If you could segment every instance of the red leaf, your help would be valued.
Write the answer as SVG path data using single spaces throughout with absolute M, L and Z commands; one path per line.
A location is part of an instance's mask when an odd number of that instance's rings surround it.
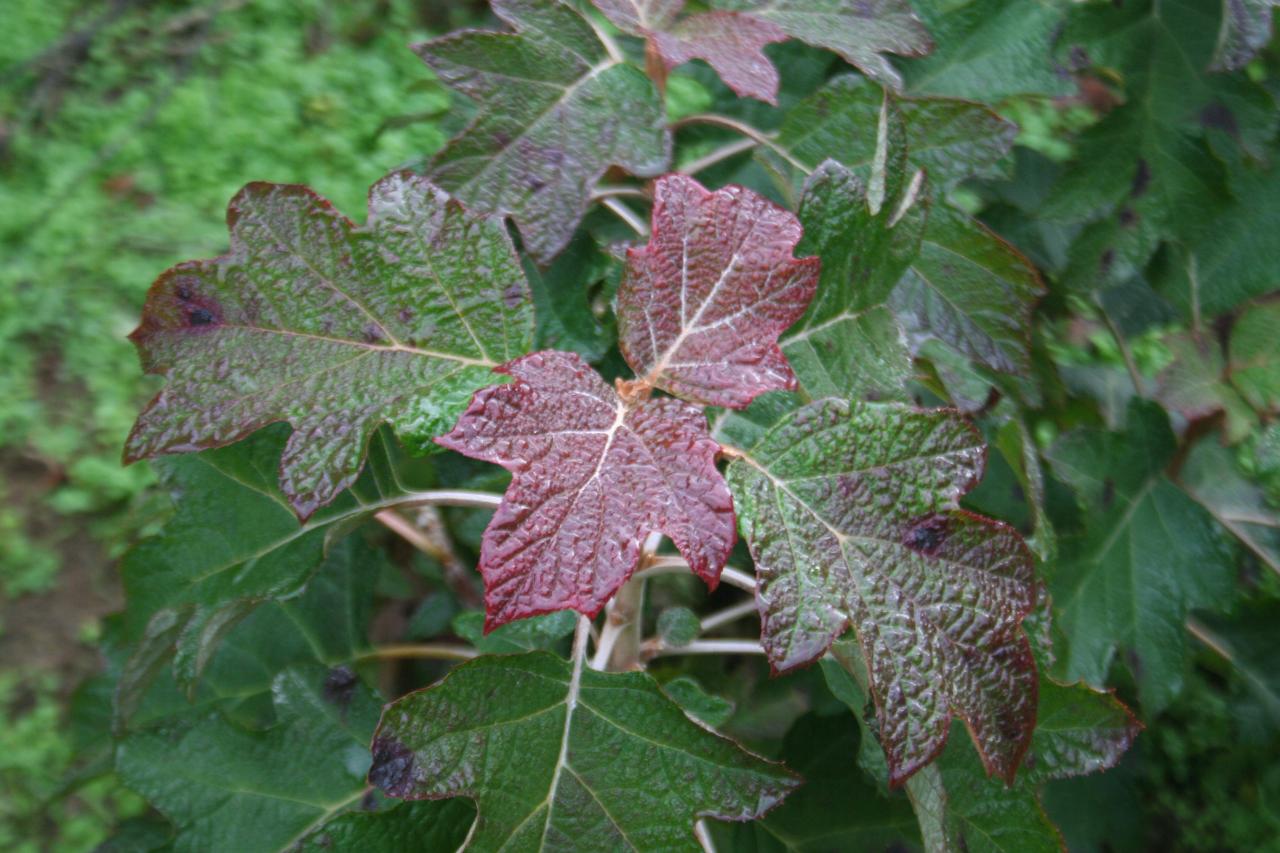
M 779 80 L 778 72 L 763 51 L 764 45 L 787 40 L 788 34 L 774 23 L 740 13 L 728 11 L 714 11 L 688 17 L 669 32 L 653 33 L 650 37 L 668 70 L 693 59 L 702 59 L 708 63 L 737 95 L 756 99 L 776 105 Z
M 795 388 L 796 379 L 777 343 L 778 336 L 802 316 L 815 293 L 820 263 L 819 258 L 794 259 L 793 252 L 802 232 L 796 216 L 749 190 L 734 185 L 711 193 L 691 178 L 670 174 L 657 181 L 650 242 L 644 247 L 631 250 L 618 298 L 619 339 L 627 361 L 644 382 L 700 404 L 742 408 L 762 392 Z
M 497 369 L 516 379 L 478 392 L 452 432 L 436 441 L 473 458 L 496 462 L 515 475 L 483 538 L 479 568 L 486 584 L 486 631 L 519 618 L 570 608 L 593 617 L 636 568 L 645 536 L 658 530 L 669 536 L 693 569 L 711 588 L 715 586 L 736 537 L 731 495 L 714 462 L 719 448 L 708 432 L 701 409 L 668 397 L 627 403 L 577 354 L 547 351 L 519 358 Z

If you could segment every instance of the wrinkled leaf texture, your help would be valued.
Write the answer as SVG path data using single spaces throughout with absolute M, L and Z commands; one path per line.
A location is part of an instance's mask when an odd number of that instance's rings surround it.
M 253 183 L 245 187 L 228 206 L 231 251 L 217 259 L 182 263 L 163 273 L 150 289 L 140 325 L 132 336 L 147 372 L 165 374 L 168 384 L 141 413 L 126 443 L 126 460 L 228 445 L 273 422 L 288 421 L 294 428 L 281 457 L 278 479 L 292 508 L 303 521 L 356 480 L 370 437 L 381 422 L 390 422 L 402 437 L 420 446 L 447 429 L 475 389 L 491 381 L 490 368 L 528 350 L 533 326 L 528 286 L 501 221 L 472 215 L 423 178 L 399 172 L 381 180 L 370 189 L 368 223 L 359 228 L 306 186 Z
M 1036 715 L 1037 683 L 1031 648 L 1019 624 L 1035 603 L 1031 554 L 1015 531 L 1004 524 L 957 509 L 956 502 L 981 479 L 986 451 L 979 434 L 953 413 L 829 399 L 815 402 L 787 416 L 728 470 L 741 527 L 757 567 L 763 644 L 774 670 L 784 672 L 817 660 L 848 627 L 855 629 L 867 662 L 891 783 L 900 784 L 941 752 L 954 714 L 965 720 L 988 772 L 1011 780 L 1031 740 Z
M 661 101 L 653 84 L 640 69 L 610 57 L 590 23 L 571 6 L 559 0 L 493 0 L 493 12 L 515 32 L 464 31 L 416 45 L 414 49 L 444 83 L 478 102 L 477 117 L 433 158 L 428 174 L 434 181 L 475 209 L 511 216 L 519 227 L 526 250 L 541 263 L 547 263 L 566 246 L 587 207 L 591 191 L 609 166 L 617 166 L 639 176 L 656 176 L 669 162 L 671 145 Z

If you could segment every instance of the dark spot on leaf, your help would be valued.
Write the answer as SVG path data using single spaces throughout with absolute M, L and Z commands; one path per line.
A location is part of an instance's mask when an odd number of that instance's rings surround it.
M 1223 131 L 1234 137 L 1239 135 L 1239 127 L 1233 112 L 1223 104 L 1217 102 L 1213 102 L 1203 108 L 1200 114 L 1199 119 L 1202 126 L 1208 129 L 1214 129 Z
M 414 755 L 404 744 L 389 738 L 376 738 L 372 745 L 372 764 L 368 774 L 368 782 L 393 797 L 403 798 L 411 793 L 413 783 Z
M 504 305 L 508 308 L 514 308 L 520 304 L 523 300 L 523 291 L 518 282 L 514 282 L 504 290 L 503 297 Z
M 351 702 L 358 680 L 356 674 L 346 666 L 339 666 L 330 670 L 325 680 L 322 691 L 323 698 L 328 702 L 340 708 L 345 712 Z
M 1143 677 L 1144 667 L 1141 656 L 1134 649 L 1128 649 L 1125 653 L 1126 662 L 1131 672 L 1136 680 L 1141 681 Z
M 1102 506 L 1109 509 L 1113 505 L 1115 496 L 1115 482 L 1110 478 L 1106 478 L 1103 484 L 1103 490 L 1101 498 Z
M 931 515 L 915 522 L 905 531 L 903 538 L 903 545 L 912 550 L 930 556 L 934 556 L 949 537 L 950 529 L 950 519 L 944 515 Z
M 1140 217 L 1131 207 L 1126 207 L 1121 209 L 1118 219 L 1121 225 L 1125 227 L 1131 227 L 1139 221 Z
M 1087 50 L 1082 45 L 1076 44 L 1071 47 L 1069 54 L 1070 60 L 1070 66 L 1073 71 L 1081 71 L 1087 68 L 1092 64 Z
M 366 791 L 361 801 L 360 809 L 366 811 L 375 811 L 378 804 L 378 800 L 372 789 Z
M 185 302 L 190 301 L 193 297 L 193 291 L 190 285 L 190 279 L 180 279 L 175 282 L 174 293 L 178 299 Z
M 400 309 L 397 315 L 399 320 L 403 323 L 409 323 L 415 315 L 413 310 L 407 307 Z
M 380 327 L 373 323 L 368 323 L 362 330 L 362 335 L 365 343 L 372 344 L 377 344 L 383 340 L 382 331 Z
M 1102 252 L 1099 261 L 1099 272 L 1104 275 L 1109 272 L 1114 262 L 1115 256 L 1115 251 L 1111 247 Z
M 1014 483 L 1011 489 L 1011 493 L 1015 501 L 1021 501 L 1025 500 L 1025 492 L 1020 484 Z
M 216 319 L 212 312 L 203 308 L 194 308 L 188 314 L 188 323 L 192 326 L 204 326 L 214 324 Z
M 493 142 L 499 147 L 505 147 L 511 142 L 511 137 L 504 132 L 498 131 L 493 134 Z
M 1145 158 L 1139 158 L 1137 164 L 1131 186 L 1130 195 L 1134 198 L 1138 198 L 1145 194 L 1149 187 L 1152 175 L 1149 164 Z

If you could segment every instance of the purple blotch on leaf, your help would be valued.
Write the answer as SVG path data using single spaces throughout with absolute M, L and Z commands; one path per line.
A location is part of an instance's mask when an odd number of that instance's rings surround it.
M 400 798 L 407 798 L 414 789 L 413 772 L 415 759 L 412 751 L 400 742 L 387 738 L 378 737 L 374 739 L 371 749 L 372 753 L 372 764 L 368 774 L 368 782 L 390 796 Z
M 935 556 L 947 539 L 950 532 L 950 519 L 944 515 L 931 515 L 916 521 L 906 530 L 903 536 L 903 543 L 905 547 L 928 556 Z

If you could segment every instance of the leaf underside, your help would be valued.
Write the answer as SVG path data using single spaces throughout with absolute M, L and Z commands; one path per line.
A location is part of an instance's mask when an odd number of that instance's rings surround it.
M 132 336 L 147 372 L 167 375 L 167 385 L 140 415 L 124 449 L 127 460 L 227 445 L 272 422 L 287 421 L 294 427 L 280 462 L 280 484 L 293 510 L 304 520 L 355 481 L 372 433 L 385 421 L 412 444 L 423 445 L 447 428 L 473 391 L 490 381 L 489 368 L 527 350 L 533 332 L 528 285 L 500 220 L 472 216 L 423 178 L 396 172 L 371 187 L 368 224 L 357 227 L 311 190 L 297 185 L 249 184 L 228 206 L 231 251 L 217 259 L 182 263 L 161 275 L 149 292 L 141 324 Z
M 986 453 L 979 435 L 952 413 L 827 399 L 789 414 L 728 471 L 741 527 L 756 562 L 764 648 L 776 671 L 788 671 L 818 659 L 847 627 L 854 627 L 869 665 L 871 685 L 892 782 L 897 785 L 934 758 L 944 746 L 953 713 L 965 720 L 989 772 L 1010 780 L 1030 742 L 1036 710 L 1036 668 L 1020 622 L 1035 603 L 1031 555 L 1017 533 L 1001 523 L 956 509 L 956 501 L 980 480 Z
M 798 782 L 784 769 L 754 756 L 690 720 L 645 673 L 600 673 L 540 651 L 524 655 L 481 658 L 456 668 L 438 685 L 413 693 L 388 707 L 374 739 L 370 782 L 392 796 L 413 799 L 467 796 L 477 801 L 478 814 L 469 845 L 474 850 L 575 850 L 580 849 L 697 850 L 692 824 L 699 815 L 739 821 L 757 818 L 782 799 Z
M 480 391 L 453 431 L 438 443 L 472 457 L 498 463 L 514 473 L 514 479 L 483 537 L 479 569 L 486 582 L 486 629 L 523 617 L 570 608 L 593 617 L 636 568 L 647 533 L 661 531 L 671 538 L 696 574 L 714 587 L 736 538 L 731 495 L 715 464 L 718 448 L 700 408 L 669 398 L 625 402 L 578 355 L 551 351 L 529 355 L 499 368 L 516 380 Z

